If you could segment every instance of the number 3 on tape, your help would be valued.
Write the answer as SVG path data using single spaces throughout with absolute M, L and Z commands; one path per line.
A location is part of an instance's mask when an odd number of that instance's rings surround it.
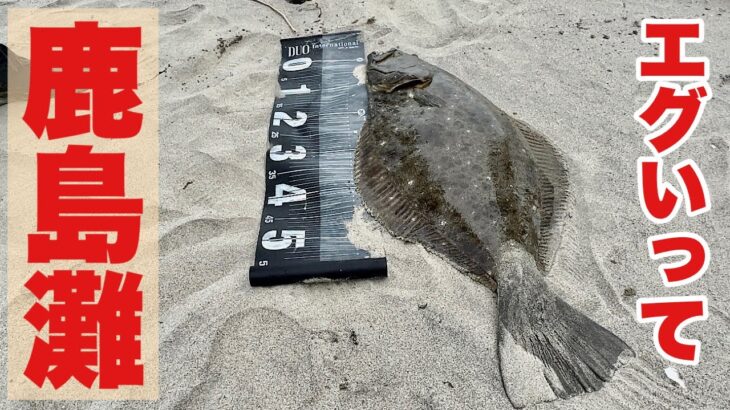
M 306 158 L 306 149 L 302 146 L 296 146 L 294 151 L 289 150 L 283 151 L 282 145 L 274 145 L 270 151 L 270 156 L 271 160 L 276 161 L 282 161 L 290 159 L 295 160 L 300 160 Z

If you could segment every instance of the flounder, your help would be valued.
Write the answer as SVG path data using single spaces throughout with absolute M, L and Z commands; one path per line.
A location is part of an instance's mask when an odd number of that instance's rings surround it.
M 369 212 L 395 236 L 418 243 L 447 259 L 474 279 L 496 291 L 498 302 L 498 344 L 501 374 L 506 392 L 513 405 L 517 407 L 598 390 L 634 352 L 621 339 L 569 305 L 549 289 L 544 279 L 560 242 L 561 228 L 569 195 L 568 175 L 564 160 L 543 135 L 534 131 L 525 123 L 510 117 L 478 92 L 451 74 L 402 51 L 392 50 L 385 53 L 373 53 L 368 58 L 369 113 L 357 147 L 355 163 L 357 187 Z

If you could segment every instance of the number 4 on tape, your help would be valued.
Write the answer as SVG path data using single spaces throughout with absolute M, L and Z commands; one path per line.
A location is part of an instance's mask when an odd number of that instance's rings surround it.
M 275 196 L 268 197 L 268 205 L 281 206 L 285 203 L 295 202 L 306 201 L 306 190 L 304 189 L 285 184 L 277 184 L 275 188 Z

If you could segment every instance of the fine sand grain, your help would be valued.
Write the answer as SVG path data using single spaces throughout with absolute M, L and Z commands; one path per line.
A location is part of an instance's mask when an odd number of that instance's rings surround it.
M 730 318 L 729 251 L 728 130 L 730 114 L 730 6 L 724 1 L 610 1 L 606 2 L 471 0 L 372 0 L 310 1 L 298 6 L 279 0 L 267 0 L 288 16 L 301 35 L 352 29 L 363 30 L 368 52 L 398 47 L 455 74 L 505 110 L 545 134 L 568 157 L 575 201 L 549 282 L 566 301 L 624 339 L 638 355 L 599 392 L 535 406 L 542 409 L 683 408 L 730 408 L 728 391 Z M 396 240 L 361 212 L 353 223 L 351 236 L 357 244 L 388 256 L 389 279 L 252 289 L 246 274 L 253 259 L 264 190 L 264 157 L 267 128 L 276 85 L 280 38 L 294 35 L 279 15 L 249 0 L 192 3 L 184 1 L 149 2 L 132 0 L 119 3 L 125 7 L 160 7 L 160 348 L 161 394 L 159 402 L 3 402 L 2 408 L 510 408 L 498 369 L 495 295 L 421 247 Z M 705 18 L 706 43 L 689 47 L 689 54 L 710 57 L 713 96 L 692 139 L 666 161 L 675 162 L 691 157 L 701 166 L 714 198 L 712 212 L 692 219 L 682 215 L 666 226 L 654 226 L 643 217 L 636 195 L 635 158 L 649 153 L 642 141 L 644 131 L 631 116 L 649 97 L 653 84 L 635 81 L 635 57 L 655 54 L 655 46 L 640 44 L 638 21 L 648 17 Z M 702 359 L 697 367 L 675 366 L 687 386 L 684 390 L 665 375 L 666 364 L 653 349 L 651 326 L 634 323 L 636 298 L 666 295 L 706 295 L 710 302 L 709 320 L 689 325 L 683 336 L 702 340 Z M 682 230 L 700 233 L 712 247 L 712 265 L 701 281 L 671 290 L 664 288 L 645 246 L 648 235 Z M 116 2 L 58 0 L 52 7 L 114 7 Z M 5 397 L 6 334 L 0 331 L 0 396 Z M 7 7 L 40 6 L 50 2 L 4 1 L 0 22 L 5 27 Z M 5 285 L 0 286 L 0 321 L 5 322 Z M 2 107 L 0 123 L 5 124 L 7 109 Z M 2 144 L 0 158 L 5 164 L 6 150 Z

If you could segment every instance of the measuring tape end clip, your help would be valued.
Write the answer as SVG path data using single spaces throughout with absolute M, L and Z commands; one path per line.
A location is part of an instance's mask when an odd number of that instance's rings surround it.
M 341 280 L 352 279 L 383 278 L 387 277 L 387 263 L 386 258 L 369 258 L 338 261 L 326 261 L 291 265 L 282 267 L 256 266 L 251 266 L 249 272 L 249 282 L 252 287 L 283 285 L 318 280 Z

